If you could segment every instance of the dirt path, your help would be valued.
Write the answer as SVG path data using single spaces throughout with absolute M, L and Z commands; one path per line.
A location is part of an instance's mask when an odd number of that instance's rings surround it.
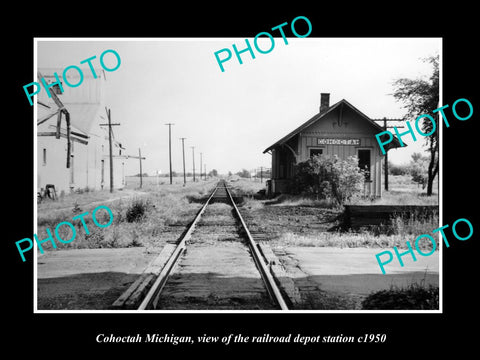
M 404 259 L 405 264 L 403 268 L 396 261 L 386 265 L 386 274 L 382 275 L 375 257 L 380 249 L 358 248 L 302 247 L 288 247 L 273 249 L 300 292 L 303 300 L 302 309 L 332 310 L 355 309 L 360 309 L 361 302 L 370 292 L 389 289 L 393 286 L 400 287 L 406 287 L 413 283 L 439 286 L 439 256 L 438 251 L 428 257 L 419 257 L 416 262 L 410 259 Z
M 42 310 L 100 310 L 109 309 L 112 304 L 143 271 L 156 254 L 147 252 L 145 248 L 137 248 L 107 249 L 85 249 L 48 251 L 37 259 L 37 309 Z

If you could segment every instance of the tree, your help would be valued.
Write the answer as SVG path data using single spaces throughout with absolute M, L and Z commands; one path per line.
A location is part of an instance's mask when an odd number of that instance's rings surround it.
M 429 62 L 433 68 L 432 74 L 428 80 L 418 78 L 413 80 L 406 78 L 397 79 L 393 84 L 395 90 L 393 95 L 396 100 L 404 103 L 404 106 L 407 110 L 407 118 L 414 121 L 419 115 L 428 114 L 434 117 L 438 129 L 431 135 L 427 137 L 427 145 L 430 155 L 427 171 L 427 196 L 432 195 L 434 177 L 438 174 L 439 166 L 439 142 L 438 131 L 439 123 L 438 112 L 434 114 L 433 110 L 437 109 L 439 104 L 439 56 L 435 55 L 422 60 L 425 62 Z M 426 118 L 422 119 L 421 128 L 423 133 L 430 133 L 433 128 L 432 122 Z
M 413 181 L 420 185 L 422 185 L 422 189 L 424 189 L 428 179 L 428 164 L 429 162 L 428 157 L 423 156 L 419 153 L 412 154 L 412 159 L 410 167 L 410 171 Z
M 406 175 L 410 174 L 410 165 L 397 164 L 391 163 L 389 160 L 388 164 L 388 168 L 389 174 L 396 176 L 399 175 Z
M 359 168 L 357 157 L 353 156 L 345 160 L 340 159 L 338 156 L 315 155 L 304 162 L 300 162 L 297 166 L 297 171 L 293 181 L 293 192 L 309 194 L 313 194 L 317 197 L 334 199 L 337 203 L 341 205 L 361 191 L 361 186 L 364 182 L 365 176 L 364 172 Z
M 243 170 L 238 172 L 235 174 L 243 178 L 250 178 L 250 172 L 248 170 L 244 169 L 241 169 Z
M 216 169 L 212 169 L 208 174 L 208 176 L 218 177 L 218 171 Z

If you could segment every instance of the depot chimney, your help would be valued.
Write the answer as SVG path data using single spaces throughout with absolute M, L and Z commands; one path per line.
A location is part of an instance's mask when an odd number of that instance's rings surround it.
M 329 107 L 330 94 L 328 93 L 321 93 L 320 106 L 320 114 L 321 114 L 327 111 Z

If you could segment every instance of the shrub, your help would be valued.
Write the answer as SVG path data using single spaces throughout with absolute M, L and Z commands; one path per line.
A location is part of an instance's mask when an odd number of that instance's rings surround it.
M 134 199 L 128 207 L 126 211 L 126 213 L 125 217 L 128 223 L 129 222 L 136 222 L 141 220 L 145 214 L 146 211 L 148 207 L 148 202 L 140 199 Z
M 427 157 L 425 157 L 418 153 L 412 154 L 412 159 L 410 167 L 410 173 L 412 177 L 412 181 L 420 185 L 422 185 L 422 189 L 424 189 L 427 183 L 428 177 L 428 163 L 429 161 Z
M 398 164 L 394 164 L 389 161 L 388 167 L 388 171 L 390 175 L 398 176 L 399 175 L 409 175 L 411 171 L 411 167 L 410 165 Z
M 323 155 L 317 155 L 304 162 L 299 163 L 297 167 L 297 172 L 293 180 L 293 185 L 292 192 L 299 194 L 314 194 L 318 198 L 329 199 L 333 199 L 340 205 L 350 199 L 361 191 L 361 186 L 364 181 L 364 173 L 358 166 L 358 161 L 355 155 L 344 160 L 335 155 L 331 157 Z
M 439 287 L 430 285 L 429 287 L 416 284 L 412 284 L 405 288 L 392 287 L 388 290 L 383 290 L 372 293 L 365 298 L 362 302 L 362 309 L 369 310 L 439 310 Z

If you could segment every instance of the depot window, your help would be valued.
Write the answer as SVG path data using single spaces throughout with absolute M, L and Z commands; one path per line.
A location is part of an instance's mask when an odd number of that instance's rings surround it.
M 322 155 L 323 153 L 323 148 L 311 148 L 310 151 L 310 157 L 312 157 L 316 155 Z
M 370 175 L 371 157 L 371 150 L 369 149 L 359 149 L 358 152 L 358 162 L 359 168 L 365 171 L 365 180 L 370 181 L 371 179 Z

